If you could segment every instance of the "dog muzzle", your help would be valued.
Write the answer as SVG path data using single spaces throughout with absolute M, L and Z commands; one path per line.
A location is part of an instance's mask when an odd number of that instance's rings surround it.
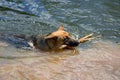
M 79 44 L 80 43 L 76 40 L 75 40 L 68 38 L 69 39 L 65 39 L 65 43 L 63 44 L 67 44 L 65 45 L 72 47 L 77 47 Z

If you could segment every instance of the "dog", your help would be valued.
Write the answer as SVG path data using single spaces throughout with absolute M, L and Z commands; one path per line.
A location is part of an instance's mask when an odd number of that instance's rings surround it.
M 73 53 L 76 53 L 77 49 L 76 51 L 76 47 L 81 43 L 83 43 L 92 39 L 96 38 L 97 37 L 92 37 L 93 34 L 90 34 L 84 37 L 79 39 L 80 40 L 76 40 L 72 38 L 69 32 L 65 31 L 64 26 L 62 25 L 58 28 L 59 29 L 55 31 L 43 36 L 39 35 L 32 35 L 18 34 L 20 35 L 16 34 L 13 34 L 12 37 L 8 37 L 11 35 L 5 35 L 1 34 L 1 38 L 0 39 L 5 40 L 5 38 L 8 42 L 12 43 L 11 42 L 16 44 L 17 42 L 20 46 L 20 44 L 23 45 L 29 46 L 34 48 L 37 49 L 44 51 L 60 51 L 66 49 L 70 49 L 74 51 Z M 27 44 L 25 43 L 28 42 Z M 24 40 L 21 40 L 22 39 Z
M 78 40 L 73 39 L 70 34 L 69 32 L 65 31 L 65 29 L 63 25 L 62 25 L 58 28 L 59 29 L 55 31 L 43 36 L 39 35 L 31 35 L 33 36 L 27 35 L 23 35 L 25 34 L 19 35 L 13 35 L 16 37 L 24 39 L 24 40 L 28 41 L 29 45 L 33 47 L 34 48 L 44 51 L 57 51 L 65 49 L 70 49 L 74 50 L 74 53 L 76 53 L 76 48 L 74 47 L 76 47 L 81 43 L 83 43 L 92 39 L 96 38 L 98 37 L 92 37 L 93 35 L 93 33 L 85 36 L 81 38 Z
M 43 36 L 39 35 L 31 35 L 33 36 L 25 35 L 13 35 L 16 37 L 24 39 L 29 42 L 33 42 L 31 43 L 33 44 L 29 43 L 33 48 L 39 49 L 43 51 L 56 51 L 66 49 L 73 49 L 78 46 L 80 42 L 74 39 L 69 35 L 71 34 L 66 31 L 65 30 L 63 25 L 62 25 L 58 28 L 59 29 L 55 31 Z

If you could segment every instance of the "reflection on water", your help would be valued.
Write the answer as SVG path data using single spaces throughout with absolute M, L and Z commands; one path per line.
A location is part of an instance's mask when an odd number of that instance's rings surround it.
M 77 39 L 78 38 L 83 36 L 89 33 L 102 34 L 102 40 L 98 41 L 99 40 L 95 40 L 89 43 L 82 44 L 78 47 L 79 53 L 80 54 L 73 54 L 72 55 L 73 51 L 66 51 L 59 53 L 52 52 L 52 53 L 47 52 L 42 52 L 34 50 L 27 50 L 16 48 L 15 47 L 4 42 L 3 44 L 3 40 L 1 36 L 0 37 L 0 80 L 29 80 L 27 79 L 36 80 L 120 80 L 120 14 L 120 1 L 118 0 L 63 0 L 0 0 L 0 34 L 9 34 L 13 33 L 22 34 L 20 33 L 27 34 L 40 34 L 42 35 L 48 33 L 57 29 L 60 24 L 64 24 L 67 31 L 69 31 L 73 37 Z M 116 42 L 118 43 L 113 43 Z

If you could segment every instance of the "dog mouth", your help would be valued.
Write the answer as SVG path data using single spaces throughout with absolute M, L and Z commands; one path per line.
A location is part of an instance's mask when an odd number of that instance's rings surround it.
M 80 43 L 76 40 L 69 38 L 67 38 L 63 41 L 65 41 L 64 44 L 70 47 L 77 47 L 79 44 Z

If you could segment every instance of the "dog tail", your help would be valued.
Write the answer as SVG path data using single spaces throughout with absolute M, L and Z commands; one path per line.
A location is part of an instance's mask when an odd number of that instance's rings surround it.
M 23 39 L 27 41 L 33 40 L 31 39 L 35 36 L 32 35 L 24 34 L 15 34 L 12 36 Z

